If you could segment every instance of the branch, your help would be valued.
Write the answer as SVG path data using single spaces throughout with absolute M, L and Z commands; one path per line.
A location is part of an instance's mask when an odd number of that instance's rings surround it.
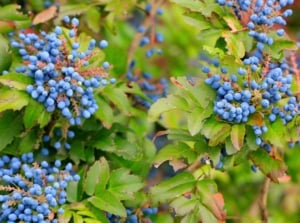
M 261 218 L 262 222 L 263 223 L 267 223 L 268 221 L 268 216 L 267 203 L 267 199 L 270 186 L 271 180 L 268 178 L 266 178 L 264 182 L 260 191 L 259 205 Z
M 165 0 L 157 0 L 159 1 L 155 1 L 151 2 L 152 6 L 151 12 L 147 15 L 144 21 L 141 25 L 145 27 L 147 29 L 151 28 L 152 33 L 151 34 L 151 40 L 149 41 L 153 42 L 154 34 L 152 25 L 153 27 L 155 23 L 155 17 L 157 9 L 162 5 L 163 5 Z M 133 55 L 136 49 L 139 45 L 140 39 L 146 34 L 144 33 L 136 33 L 136 34 L 128 50 L 127 62 L 127 66 L 129 65 L 133 57 Z

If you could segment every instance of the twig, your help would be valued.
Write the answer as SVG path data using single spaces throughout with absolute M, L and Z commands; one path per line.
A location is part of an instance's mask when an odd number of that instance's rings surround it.
M 266 178 L 264 182 L 260 191 L 260 195 L 259 204 L 260 212 L 262 223 L 267 223 L 268 221 L 268 216 L 267 203 L 267 199 L 270 186 L 271 180 L 268 178 Z
M 142 24 L 146 29 L 150 27 L 152 31 L 151 36 L 151 41 L 153 41 L 153 30 L 151 27 L 154 25 L 155 21 L 154 22 L 157 9 L 163 4 L 164 4 L 164 0 L 160 0 L 156 1 L 153 1 L 152 4 L 152 8 L 150 12 L 147 16 Z M 127 63 L 127 65 L 129 65 L 133 57 L 133 55 L 136 49 L 139 45 L 139 42 L 141 38 L 146 34 L 144 33 L 137 33 L 134 38 L 128 50 Z

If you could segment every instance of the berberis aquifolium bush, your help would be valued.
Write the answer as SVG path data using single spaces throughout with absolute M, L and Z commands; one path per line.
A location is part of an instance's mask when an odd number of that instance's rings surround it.
M 25 1 L 3 0 L 0 6 L 0 222 L 146 223 L 297 222 L 299 217 L 298 185 L 300 181 L 298 156 L 300 147 L 300 57 L 296 33 L 300 28 L 291 26 L 298 6 L 293 0 L 199 0 L 103 1 L 99 0 L 87 1 Z

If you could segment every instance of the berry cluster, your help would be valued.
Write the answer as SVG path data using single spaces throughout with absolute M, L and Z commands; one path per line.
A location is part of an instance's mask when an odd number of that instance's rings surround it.
M 268 32 L 276 25 L 286 25 L 286 18 L 292 15 L 292 10 L 288 9 L 283 12 L 280 11 L 288 5 L 293 4 L 294 0 L 257 0 L 253 1 L 247 0 L 241 0 L 237 1 L 229 0 L 217 0 L 217 3 L 223 6 L 233 7 L 234 11 L 238 18 L 244 21 L 246 25 L 249 30 L 249 35 L 258 41 L 257 48 L 261 50 L 264 48 L 264 44 L 272 45 L 274 41 L 272 37 L 268 36 Z M 276 32 L 278 36 L 284 36 L 284 29 L 278 28 Z
M 34 162 L 34 157 L 32 153 L 24 154 L 20 157 L 10 157 L 5 155 L 0 158 L 0 176 L 2 180 L 0 187 L 1 194 L 0 199 L 1 208 L 0 213 L 0 221 L 3 222 L 58 222 L 56 218 L 58 214 L 64 213 L 61 207 L 66 201 L 67 195 L 65 191 L 69 181 L 79 181 L 79 175 L 74 175 L 72 171 L 72 164 L 68 163 L 62 171 L 62 161 L 56 160 L 53 166 L 49 163 L 45 161 L 39 163 Z
M 162 78 L 158 80 L 152 78 L 152 75 L 148 72 L 140 72 L 135 70 L 136 60 L 132 60 L 129 65 L 126 77 L 131 82 L 137 82 L 143 92 L 148 98 L 148 100 L 138 95 L 134 95 L 134 99 L 136 104 L 146 108 L 146 109 L 150 108 L 151 104 L 156 101 L 160 98 L 166 96 L 168 91 L 168 83 L 166 79 Z M 153 45 L 158 43 L 162 43 L 164 39 L 162 34 L 159 32 L 155 32 L 155 28 L 156 22 L 152 19 L 157 15 L 159 16 L 163 14 L 163 10 L 161 8 L 157 8 L 156 11 L 152 5 L 149 3 L 145 5 L 145 10 L 147 17 L 141 25 L 137 26 L 137 32 L 142 34 L 139 44 L 140 47 L 147 47 L 146 56 L 148 58 L 152 57 L 155 53 L 159 54 L 163 53 L 160 48 L 154 48 Z
M 62 129 L 59 128 L 54 130 L 54 134 L 50 137 L 51 136 L 47 134 L 42 137 L 43 146 L 41 150 L 41 155 L 45 156 L 45 157 L 49 155 L 49 150 L 50 148 L 54 148 L 55 150 L 59 150 L 64 148 L 66 150 L 70 150 L 71 148 L 71 146 L 68 140 L 69 138 L 70 140 L 72 139 L 76 136 L 75 135 L 74 131 L 70 130 L 66 131 L 66 133 L 63 133 Z
M 203 67 L 202 70 L 203 72 L 208 73 L 209 77 L 204 81 L 209 85 L 214 89 L 215 89 L 218 95 L 215 102 L 214 107 L 214 112 L 221 117 L 221 118 L 230 122 L 238 123 L 243 122 L 247 122 L 249 116 L 256 111 L 255 107 L 251 103 L 252 96 L 251 92 L 247 89 L 241 90 L 237 83 L 237 79 L 238 80 L 236 75 L 232 75 L 229 77 L 227 77 L 227 71 L 225 68 L 221 68 L 222 75 L 218 74 L 211 75 L 209 67 Z
M 17 49 L 24 62 L 24 66 L 16 68 L 17 72 L 25 74 L 33 78 L 35 84 L 27 86 L 27 92 L 35 99 L 46 106 L 47 111 L 52 112 L 59 110 L 63 117 L 67 118 L 72 125 L 81 123 L 81 118 L 89 118 L 98 108 L 93 93 L 95 88 L 108 84 L 107 78 L 107 72 L 110 67 L 109 62 L 104 62 L 102 67 L 91 67 L 88 62 L 95 54 L 96 41 L 93 39 L 90 40 L 87 51 L 80 52 L 81 45 L 77 37 L 77 28 L 79 24 L 79 20 L 75 18 L 71 19 L 65 16 L 64 22 L 72 28 L 64 29 L 58 26 L 54 28 L 54 32 L 49 33 L 41 32 L 41 36 L 33 33 L 19 33 L 19 41 L 15 40 L 11 40 L 11 45 Z M 104 40 L 100 42 L 100 48 L 105 48 L 109 44 Z M 69 37 L 68 40 L 63 33 L 68 33 Z M 112 83 L 116 80 L 112 79 Z
M 160 98 L 166 96 L 168 92 L 168 83 L 166 79 L 162 78 L 158 80 L 153 79 L 151 74 L 150 74 L 146 72 L 141 73 L 143 74 L 137 73 L 134 74 L 134 71 L 135 61 L 132 61 L 129 67 L 127 74 L 127 79 L 134 82 L 138 83 L 141 89 L 144 93 L 150 100 L 145 99 L 138 95 L 135 95 L 134 97 L 136 104 L 140 105 L 148 109 L 152 104 L 152 103 L 156 101 Z
M 110 223 L 120 223 L 118 222 L 130 223 L 147 222 L 152 223 L 152 221 L 148 218 L 152 215 L 156 215 L 158 211 L 158 208 L 142 208 L 142 209 L 135 212 L 131 209 L 128 208 L 126 209 L 127 217 L 126 219 L 123 219 L 118 216 L 108 213 L 106 214 L 108 219 Z
M 158 32 L 153 33 L 154 29 L 152 26 L 156 25 L 154 24 L 148 26 L 140 25 L 137 29 L 138 32 L 144 34 L 142 38 L 140 39 L 139 46 L 143 47 L 146 46 L 150 45 L 150 48 L 146 51 L 145 55 L 149 58 L 155 54 L 155 53 L 160 54 L 162 53 L 162 50 L 158 48 L 159 49 L 155 49 L 155 48 L 151 46 L 154 43 L 162 43 L 164 40 L 162 33 Z M 152 10 L 152 6 L 149 2 L 145 7 L 145 13 L 146 11 L 147 15 L 151 15 L 153 8 Z M 163 10 L 160 8 L 158 8 L 156 12 L 156 15 L 161 15 L 163 14 Z
M 274 122 L 278 117 L 286 124 L 294 119 L 294 117 L 300 114 L 300 104 L 296 97 L 292 94 L 292 83 L 293 77 L 290 73 L 290 68 L 288 64 L 284 62 L 280 63 L 270 63 L 262 64 L 261 60 L 255 56 L 252 56 L 243 60 L 245 67 L 240 67 L 237 72 L 239 75 L 228 75 L 227 69 L 223 67 L 220 68 L 220 72 L 211 72 L 211 67 L 205 66 L 202 67 L 202 72 L 206 73 L 208 77 L 204 81 L 218 93 L 214 105 L 214 111 L 221 119 L 235 123 L 247 122 L 250 115 L 257 111 L 266 116 L 270 122 Z M 265 125 L 261 126 L 253 126 L 253 130 L 256 136 L 256 144 L 270 152 L 271 146 L 262 140 L 262 135 L 267 132 L 268 128 Z M 219 63 L 214 60 L 205 60 L 214 65 L 215 69 L 219 67 Z M 260 78 L 252 78 L 258 76 Z

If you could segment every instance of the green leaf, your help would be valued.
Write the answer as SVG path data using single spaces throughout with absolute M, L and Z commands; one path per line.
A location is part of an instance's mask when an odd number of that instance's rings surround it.
M 209 139 L 209 146 L 215 146 L 219 144 L 224 142 L 228 135 L 229 137 L 230 133 L 231 126 L 225 123 L 221 123 L 212 118 L 210 120 L 206 121 L 204 125 L 203 126 L 202 131 L 201 131 L 204 136 Z
M 196 182 L 194 177 L 191 173 L 187 172 L 182 172 L 173 177 L 166 180 L 155 186 L 150 189 L 150 193 L 152 198 L 152 201 L 156 204 L 157 202 L 161 202 L 163 203 L 173 199 L 183 194 L 192 190 L 195 185 L 195 181 Z
M 25 90 L 28 85 L 33 83 L 33 81 L 31 77 L 23 75 L 24 74 L 13 73 L 10 73 L 0 76 L 0 83 L 7 86 L 11 88 L 14 88 L 20 90 Z M 1 70 L 1 66 L 0 68 Z
M 120 109 L 120 111 L 124 113 L 126 115 L 130 115 L 131 113 L 131 106 L 127 97 L 125 93 L 122 89 L 114 87 L 115 86 L 107 86 L 103 89 L 102 94 L 104 96 L 109 100 L 116 106 Z
M 157 166 L 161 165 L 164 162 L 168 160 L 177 160 L 181 158 L 185 158 L 188 160 L 188 164 L 189 163 L 193 162 L 196 158 L 196 154 L 195 153 L 189 146 L 184 143 L 181 143 L 181 142 L 177 144 L 169 144 L 164 147 L 161 149 L 159 151 L 154 160 L 154 165 Z
M 227 48 L 228 52 L 229 55 L 233 55 L 236 58 L 243 58 L 245 54 L 245 47 L 242 40 L 236 35 L 235 35 L 230 32 L 223 32 L 222 36 L 223 36 L 227 44 Z
M 204 109 L 197 108 L 193 109 L 188 115 L 187 123 L 189 132 L 193 136 L 197 134 L 201 130 L 203 125 L 203 121 L 207 118 L 212 114 L 212 109 L 209 109 L 212 107 L 207 107 L 209 108 L 202 110 Z
M 265 50 L 269 50 L 271 56 L 274 58 L 279 60 L 280 59 L 284 56 L 284 53 L 282 53 L 286 50 L 291 50 L 289 51 L 295 50 L 299 49 L 298 48 L 295 42 L 291 40 L 283 38 L 278 38 L 280 39 L 276 39 L 272 45 Z
M 207 109 L 208 108 L 212 113 L 212 109 L 213 105 L 209 102 L 215 101 L 214 100 L 216 96 L 216 92 L 203 81 L 196 81 L 196 85 L 191 85 L 191 84 L 187 79 L 186 77 L 179 77 L 175 80 L 184 88 L 185 93 L 198 105 L 203 108 Z M 183 94 L 180 91 L 179 94 Z M 211 109 L 208 107 L 211 106 Z
M 30 0 L 28 1 L 30 5 L 33 9 L 35 11 L 43 11 L 41 10 L 45 9 L 45 4 L 43 0 Z
M 220 222 L 218 220 L 208 208 L 202 205 L 199 205 L 199 211 L 201 218 L 203 222 L 216 223 Z
M 206 21 L 205 17 L 199 14 L 200 13 L 191 14 L 191 13 L 184 16 L 183 15 L 184 20 L 186 23 L 191 25 L 195 27 L 200 31 L 206 29 L 211 28 L 211 24 L 207 21 Z
M 88 11 L 86 13 L 86 19 L 88 27 L 94 32 L 97 33 L 100 31 L 100 25 L 101 27 L 100 21 L 101 17 L 100 19 L 100 14 L 98 10 L 97 9 L 93 7 L 93 8 L 88 9 Z
M 175 199 L 170 203 L 170 207 L 171 207 L 175 210 L 176 214 L 176 215 L 183 216 L 184 216 L 194 211 L 195 209 L 195 207 L 199 202 L 198 198 L 197 198 L 193 196 L 191 198 L 187 198 L 183 196 L 181 196 Z
M 139 191 L 142 187 L 143 188 L 144 184 L 138 176 L 130 174 L 130 170 L 121 168 L 123 169 L 118 169 L 111 172 L 111 176 L 110 178 L 108 190 L 121 200 L 129 199 L 133 199 L 134 197 L 135 192 Z M 99 196 L 101 196 L 100 193 Z
M 31 22 L 29 18 L 18 11 L 19 7 L 17 4 L 11 4 L 1 7 L 0 8 L 0 33 L 5 33 L 13 31 L 16 29 L 26 28 L 30 26 Z
M 108 176 L 109 171 L 107 161 L 103 158 L 100 159 L 102 160 L 97 161 L 89 168 L 84 184 L 85 192 L 89 195 L 93 195 L 95 191 L 97 184 L 102 180 L 102 176 L 104 181 L 103 183 L 106 182 L 109 177 L 109 174 Z M 104 168 L 104 170 L 101 169 Z
M 199 136 L 191 136 L 189 132 L 187 130 L 181 129 L 169 129 L 168 134 L 168 139 L 172 140 L 183 141 L 193 141 L 191 142 L 200 140 L 202 139 L 197 137 Z
M 232 143 L 231 139 L 227 138 L 225 142 L 226 153 L 229 155 L 231 155 L 237 153 L 239 150 L 238 151 Z
M 58 16 L 55 21 L 57 22 L 62 20 L 64 16 L 69 15 L 79 15 L 86 12 L 92 6 L 82 3 L 83 4 L 77 3 L 79 4 L 61 4 L 59 8 L 59 12 Z
M 23 154 L 23 153 L 27 153 L 33 151 L 35 147 L 36 141 L 37 143 L 37 137 L 38 135 L 36 130 L 34 129 L 33 129 L 30 131 L 22 138 L 18 147 L 19 147 L 19 151 Z
M 78 182 L 73 181 L 68 183 L 67 190 L 67 200 L 72 203 L 73 203 L 70 207 L 74 208 L 77 207 L 77 211 L 79 208 L 83 208 L 84 210 L 84 204 L 82 203 L 78 203 L 78 201 L 81 201 L 81 198 L 83 194 L 83 185 L 84 175 L 86 171 L 86 167 L 84 165 L 78 172 L 80 179 Z
M 231 141 L 234 147 L 238 150 L 240 150 L 242 147 L 244 142 L 245 132 L 245 125 L 243 124 L 235 124 L 237 125 L 233 125 L 231 129 Z
M 95 115 L 102 123 L 104 127 L 109 128 L 107 129 L 111 128 L 112 124 L 114 121 L 114 113 L 112 107 L 99 95 L 95 96 L 95 97 L 97 104 L 99 107 L 96 112 Z
M 217 41 L 221 36 L 222 32 L 222 30 L 218 29 L 204 29 L 206 30 L 202 30 L 199 35 L 199 38 L 202 44 L 205 46 L 208 45 L 206 46 L 214 47 L 216 45 Z
M 184 217 L 181 222 L 182 223 L 188 223 L 195 222 L 199 221 L 199 214 L 195 212 L 193 212 L 185 216 Z
M 158 100 L 153 104 L 149 110 L 149 114 L 150 120 L 152 120 L 154 121 L 158 119 L 160 115 L 166 112 L 178 109 L 179 110 L 188 110 L 188 104 L 186 100 L 184 98 L 177 95 L 170 95 L 166 98 L 162 98 Z
M 107 160 L 103 157 L 101 157 L 100 162 L 99 180 L 99 181 L 96 186 L 95 194 L 97 194 L 97 190 L 104 190 L 106 187 L 110 178 L 110 171 L 109 166 Z
M 84 146 L 84 142 L 83 142 L 80 140 L 73 139 L 71 143 L 71 148 L 72 148 L 69 152 L 70 157 L 72 161 L 74 161 L 75 164 L 79 164 L 80 162 L 80 160 L 86 161 L 85 159 Z
M 151 217 L 152 222 L 159 223 L 174 223 L 174 221 L 171 215 L 166 213 L 161 213 L 163 214 L 160 214 L 152 216 Z
M 41 128 L 46 126 L 51 120 L 51 114 L 53 114 L 49 112 L 45 109 L 44 108 L 40 115 L 37 121 L 38 125 L 39 124 Z
M 0 37 L 0 53 L 1 57 L 0 64 L 0 76 L 4 70 L 8 70 L 12 61 L 11 53 L 9 51 L 9 43 L 1 34 Z
M 101 139 L 94 144 L 95 147 L 103 151 L 110 152 L 122 157 L 127 160 L 135 160 L 141 156 L 142 154 L 141 148 L 138 146 L 137 142 L 131 142 L 127 139 L 121 138 L 122 137 L 117 137 L 113 140 L 107 137 L 103 139 Z
M 29 96 L 27 93 L 11 89 L 7 88 L 4 88 L 0 89 L 0 112 L 11 109 L 14 110 L 19 110 L 28 104 L 29 100 Z
M 32 98 L 29 102 L 28 106 L 26 107 L 25 112 L 23 118 L 24 123 L 25 127 L 25 128 L 29 128 L 34 126 L 37 122 L 38 124 L 38 120 L 42 114 L 45 110 L 44 106 L 40 103 L 33 99 Z
M 126 217 L 126 212 L 125 208 L 120 201 L 120 200 L 115 197 L 111 192 L 104 190 L 103 190 L 100 196 L 93 196 L 89 198 L 88 199 L 89 202 L 97 208 L 99 208 L 99 209 L 122 217 Z
M 269 141 L 269 142 L 277 147 L 284 148 L 285 144 L 284 145 L 284 140 L 281 140 L 285 138 L 283 129 L 284 130 L 286 128 L 281 120 L 277 119 L 275 122 L 267 126 L 268 127 L 268 131 L 262 135 L 263 139 Z
M 213 180 L 205 179 L 206 180 L 199 181 L 197 184 L 197 188 L 199 192 L 200 196 L 201 202 L 216 218 L 222 222 L 225 221 L 226 217 L 226 213 L 224 210 L 224 199 L 222 194 L 217 192 L 217 186 L 215 182 Z M 207 217 L 211 216 L 210 215 L 209 213 Z M 204 217 L 202 214 L 200 216 Z
M 79 215 L 75 213 L 73 213 L 73 217 L 74 223 L 83 223 L 84 222 L 82 216 Z
M 95 218 L 97 217 L 93 214 L 94 213 L 89 210 L 85 209 L 86 210 L 77 211 L 78 216 L 79 215 L 84 216 L 84 217 L 86 221 L 86 215 L 88 217 Z
M 22 118 L 20 114 L 14 113 L 10 111 L 5 111 L 7 112 L 0 113 L 0 151 L 4 149 L 9 143 L 11 143 L 14 138 L 15 137 L 19 135 L 23 129 L 22 122 Z
M 282 158 L 278 157 L 271 157 L 269 153 L 266 151 L 262 149 L 257 149 L 256 151 L 252 151 L 249 155 L 250 158 L 255 165 L 267 176 L 273 181 L 278 183 L 280 178 L 286 175 L 285 172 L 287 168 Z
M 192 11 L 199 11 L 204 7 L 204 3 L 203 3 L 199 1 L 183 0 L 170 0 L 171 2 L 176 4 L 177 5 L 181 7 L 187 8 Z
M 9 5 L 5 5 L 7 6 L 0 7 L 0 20 L 8 21 L 21 20 L 27 19 L 29 18 L 18 11 L 20 8 L 21 7 L 16 4 L 11 4 Z

